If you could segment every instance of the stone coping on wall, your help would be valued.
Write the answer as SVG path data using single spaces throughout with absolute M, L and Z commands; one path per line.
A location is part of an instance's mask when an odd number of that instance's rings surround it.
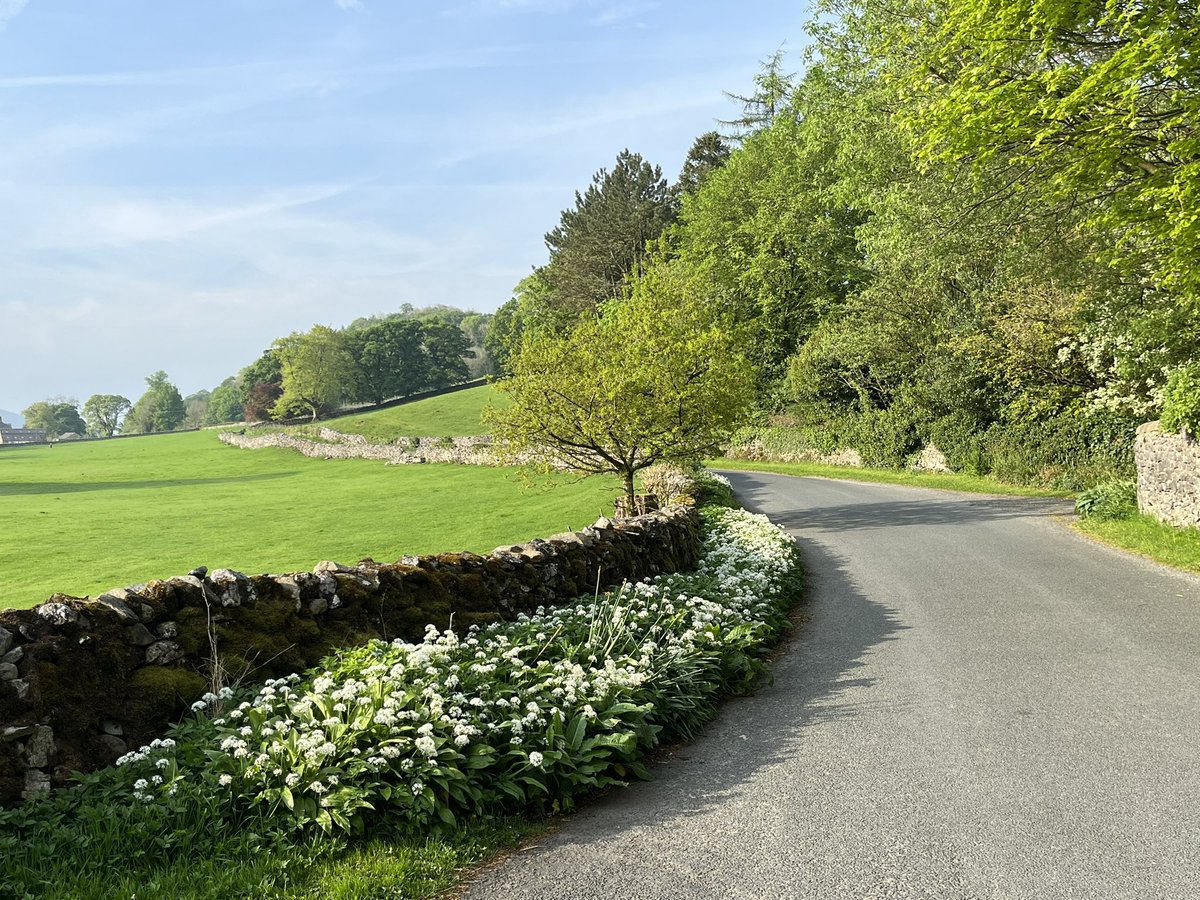
M 1200 528 L 1200 442 L 1185 432 L 1176 433 L 1164 432 L 1159 421 L 1144 423 L 1138 428 L 1134 443 L 1134 452 L 1137 475 L 1138 510 L 1175 526 Z
M 427 624 L 463 630 L 562 603 L 595 590 L 694 567 L 699 553 L 699 520 L 694 506 L 675 506 L 637 517 L 601 520 L 582 530 L 495 549 L 491 554 L 447 553 L 380 563 L 367 559 L 352 566 L 323 561 L 310 572 L 256 575 L 199 567 L 187 574 L 111 590 L 93 599 L 57 595 L 32 610 L 0 610 L 0 803 L 9 803 L 67 780 L 71 772 L 95 769 L 159 735 L 207 691 L 220 687 L 213 663 L 218 660 L 226 682 L 255 683 L 310 668 L 335 649 L 376 638 L 421 641 Z

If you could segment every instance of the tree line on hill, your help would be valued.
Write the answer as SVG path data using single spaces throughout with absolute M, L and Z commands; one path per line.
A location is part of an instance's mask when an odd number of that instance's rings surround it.
M 756 373 L 752 394 L 758 422 L 786 422 L 817 448 L 857 447 L 870 464 L 899 465 L 932 440 L 957 469 L 1072 487 L 1129 470 L 1136 424 L 1156 417 L 1200 429 L 1200 27 L 1194 5 L 953 0 L 934 5 L 907 0 L 825 0 L 810 30 L 814 41 L 802 75 L 789 74 L 782 51 L 768 59 L 741 106 L 728 134 L 708 133 L 696 141 L 676 185 L 636 154 L 624 150 L 611 170 L 602 170 L 545 238 L 550 260 L 521 282 L 496 316 L 488 338 L 491 355 L 525 396 L 538 378 L 583 404 L 579 373 L 546 349 L 606 319 L 669 283 L 677 304 L 703 306 L 704 327 L 729 335 Z M 580 444 L 569 409 L 557 417 L 542 409 L 501 422 L 511 431 L 561 429 L 564 444 Z M 656 365 L 652 347 L 634 336 L 614 349 L 629 367 Z M 665 402 L 659 429 L 679 413 Z
M 147 391 L 135 402 L 119 395 L 95 394 L 82 405 L 70 398 L 53 398 L 36 402 L 23 411 L 27 427 L 45 430 L 52 441 L 71 433 L 107 438 L 115 434 L 152 433 L 242 421 L 261 421 L 304 415 L 314 418 L 348 403 L 379 404 L 394 398 L 452 385 L 490 372 L 490 361 L 484 346 L 492 316 L 446 306 L 416 307 L 404 303 L 398 312 L 357 319 L 343 330 L 321 325 L 277 339 L 259 358 L 210 391 L 202 390 L 184 397 L 162 370 L 146 378 Z

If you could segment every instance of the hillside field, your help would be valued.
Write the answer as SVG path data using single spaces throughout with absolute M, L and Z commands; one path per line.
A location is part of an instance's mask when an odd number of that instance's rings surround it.
M 322 422 L 318 424 L 343 432 L 363 435 L 373 442 L 386 443 L 398 437 L 449 437 L 480 435 L 488 432 L 481 419 L 483 408 L 490 403 L 499 406 L 507 405 L 507 396 L 496 392 L 489 384 L 381 410 L 360 412 Z
M 371 460 L 314 460 L 286 450 L 242 451 L 219 442 L 215 430 L 86 443 L 0 450 L 0 607 L 30 607 L 57 591 L 79 596 L 133 583 L 182 574 L 197 566 L 227 567 L 251 573 L 298 571 L 327 559 L 351 564 L 364 557 L 391 562 L 403 555 L 465 550 L 479 552 L 584 525 L 609 512 L 619 488 L 615 479 L 595 478 L 580 482 L 566 477 L 526 485 L 516 470 L 452 465 L 387 466 Z

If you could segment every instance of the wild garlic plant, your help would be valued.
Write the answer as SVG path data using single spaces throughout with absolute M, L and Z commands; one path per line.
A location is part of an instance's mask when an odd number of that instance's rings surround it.
M 211 792 L 227 809 L 290 819 L 294 826 L 356 832 L 379 817 L 421 826 L 519 809 L 533 803 L 562 808 L 582 792 L 647 774 L 641 759 L 658 741 L 690 735 L 709 715 L 718 696 L 747 689 L 759 675 L 761 651 L 781 632 L 798 570 L 794 543 L 764 517 L 712 506 L 703 510 L 704 534 L 700 566 L 693 572 L 658 577 L 571 604 L 457 635 L 430 626 L 422 643 L 378 641 L 334 655 L 323 670 L 269 682 L 241 703 L 210 694 L 175 740 L 158 741 L 121 759 L 135 802 L 160 803 L 182 788 Z M 223 714 L 204 712 L 223 701 Z

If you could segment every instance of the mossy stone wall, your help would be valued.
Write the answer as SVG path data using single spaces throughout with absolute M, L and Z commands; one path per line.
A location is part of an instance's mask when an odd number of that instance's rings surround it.
M 68 778 L 71 772 L 95 769 L 158 736 L 213 684 L 215 657 L 229 682 L 255 683 L 312 667 L 334 649 L 377 638 L 421 641 L 427 624 L 460 630 L 562 603 L 598 588 L 695 567 L 699 548 L 698 520 L 693 507 L 675 507 L 633 518 L 600 521 L 582 531 L 497 549 L 490 554 L 448 553 L 379 564 L 367 558 L 353 567 L 325 561 L 311 572 L 251 576 L 225 569 L 197 569 L 189 574 L 113 590 L 93 599 L 58 595 L 32 610 L 0 610 L 0 803 L 9 803 Z

